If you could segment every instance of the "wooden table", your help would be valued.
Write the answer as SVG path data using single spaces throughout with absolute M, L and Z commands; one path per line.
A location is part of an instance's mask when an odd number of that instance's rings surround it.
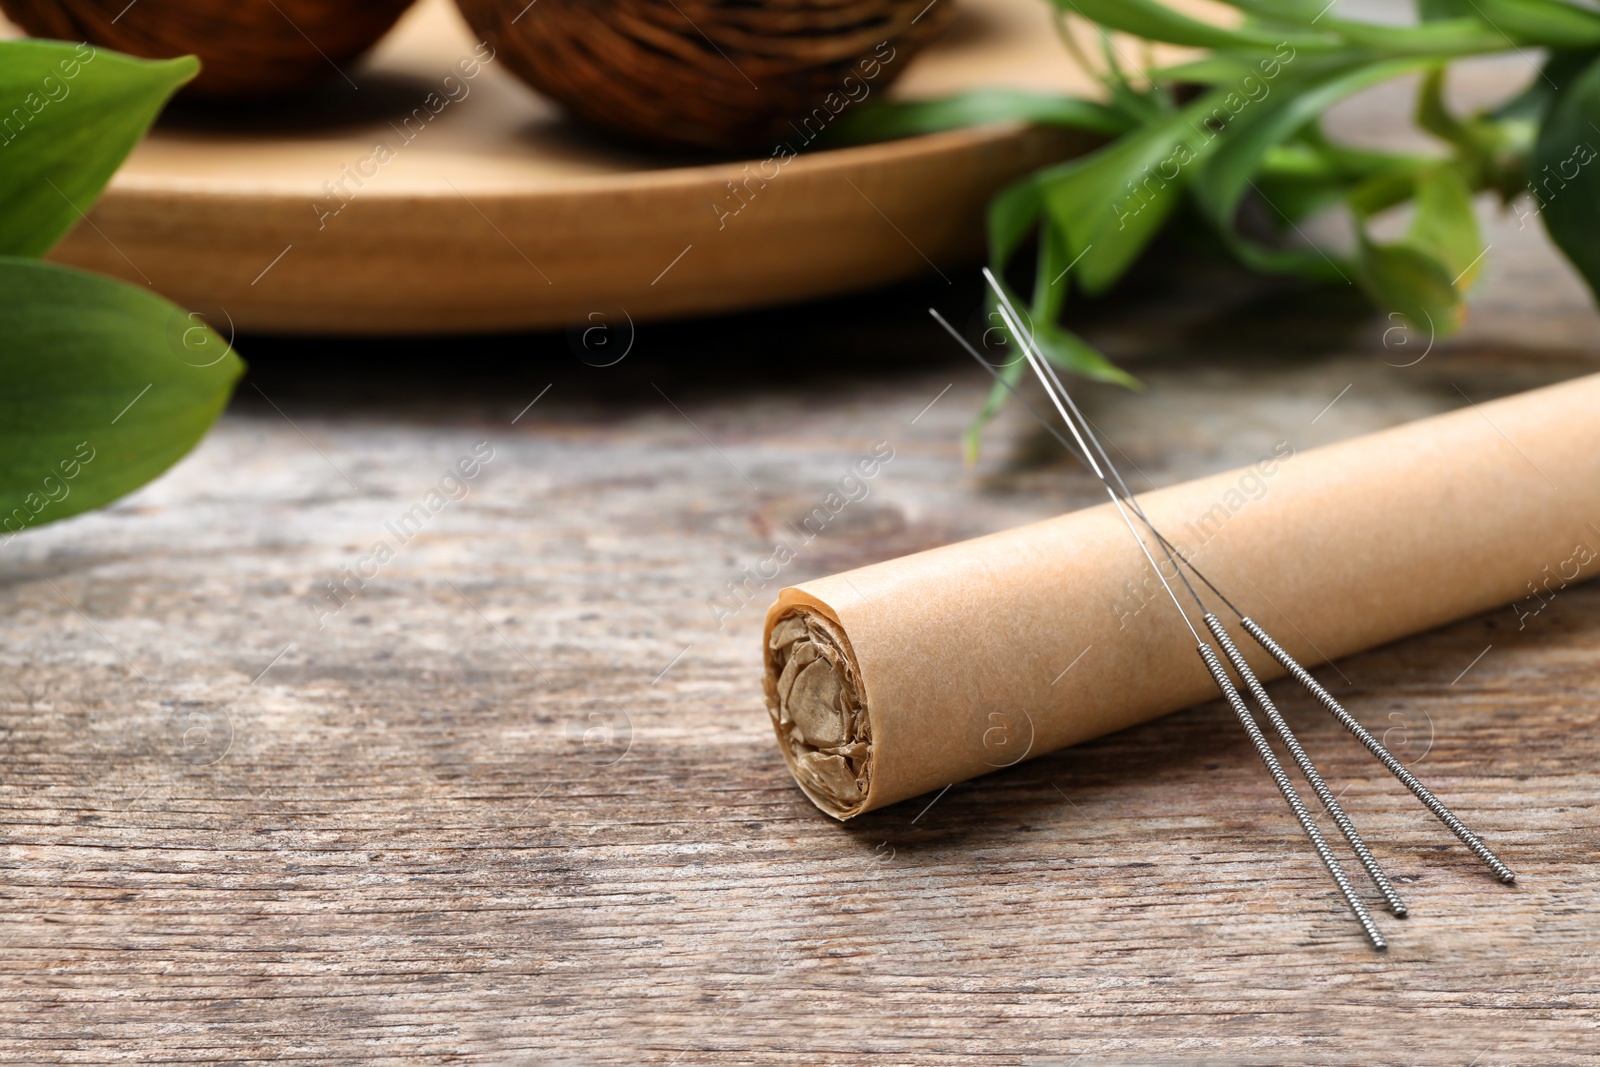
M 768 591 L 719 628 L 709 603 L 876 438 L 894 442 L 895 464 L 781 576 L 796 581 L 1093 503 L 1096 487 L 1014 409 L 990 429 L 977 467 L 963 467 L 957 441 L 986 384 L 920 315 L 930 301 L 961 317 L 978 304 L 970 271 L 887 294 L 728 320 L 638 327 L 631 352 L 611 368 L 585 365 L 559 336 L 402 342 L 241 341 L 252 374 L 216 431 L 170 475 L 106 511 L 18 537 L 0 562 L 0 1058 L 24 1062 L 589 1063 L 1337 1063 L 1518 1064 L 1595 1062 L 1599 1005 L 1596 722 L 1600 588 L 1566 590 L 1520 632 L 1510 607 L 1323 669 L 1350 706 L 1488 837 L 1522 875 L 1516 889 L 1499 886 L 1323 715 L 1281 684 L 1274 691 L 1413 905 L 1385 956 L 1369 951 L 1225 709 L 1209 704 L 841 825 L 822 817 L 791 783 L 760 701 L 758 641 Z M 1149 384 L 1144 394 L 1086 388 L 1093 417 L 1160 483 L 1248 462 L 1284 438 L 1300 449 L 1459 405 L 1600 369 L 1600 317 L 1535 226 L 1492 224 L 1490 265 L 1466 331 L 1423 359 L 1353 297 L 1248 281 L 1205 261 L 1165 256 L 1116 299 L 1074 319 Z M 443 478 L 482 441 L 494 452 L 469 481 Z M 350 568 L 342 603 L 319 599 Z

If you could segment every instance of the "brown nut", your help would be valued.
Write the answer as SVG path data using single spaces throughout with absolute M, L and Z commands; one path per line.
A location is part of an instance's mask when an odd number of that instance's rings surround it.
M 262 99 L 292 93 L 334 77 L 389 30 L 413 0 L 134 0 L 0 0 L 0 10 L 31 36 L 80 41 L 148 58 L 166 58 L 190 54 L 200 57 L 202 70 L 185 92 L 198 96 L 235 99 Z
M 652 144 L 730 150 L 773 147 L 780 140 L 796 146 L 812 139 L 840 112 L 879 92 L 905 68 L 915 50 L 945 24 L 956 0 L 666 0 L 455 0 L 471 26 L 530 85 L 588 123 Z

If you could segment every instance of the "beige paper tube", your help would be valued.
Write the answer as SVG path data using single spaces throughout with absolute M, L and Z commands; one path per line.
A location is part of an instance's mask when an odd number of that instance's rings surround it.
M 768 612 L 764 644 L 767 701 L 785 757 L 806 794 L 825 812 L 843 819 L 1218 696 L 1195 643 L 1110 502 L 1099 507 L 786 588 Z M 1231 599 L 1306 664 L 1335 658 L 1495 607 L 1522 621 L 1557 591 L 1600 570 L 1600 374 L 1297 454 L 1287 447 L 1256 465 L 1139 496 L 1146 513 Z M 1238 629 L 1238 641 L 1262 676 L 1282 671 Z

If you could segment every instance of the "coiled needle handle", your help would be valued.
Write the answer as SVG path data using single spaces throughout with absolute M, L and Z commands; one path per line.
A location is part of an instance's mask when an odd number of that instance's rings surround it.
M 1392 883 L 1369 849 L 1356 827 L 1328 786 L 1326 782 L 1218 617 L 1208 611 L 1203 618 L 1228 660 L 1281 739 L 1313 791 L 1338 827 L 1392 913 L 1398 918 L 1406 918 L 1408 910 Z
M 1387 945 L 1365 905 L 1360 899 L 1274 753 L 1257 723 L 1211 647 L 1203 642 L 1197 648 L 1219 690 L 1236 715 L 1283 797 L 1288 804 L 1375 949 L 1384 950 Z
M 1268 653 L 1316 699 L 1400 781 L 1434 815 L 1504 883 L 1514 883 L 1516 874 L 1420 781 L 1375 737 L 1340 704 L 1323 686 L 1258 624 L 1248 616 L 1241 616 L 1241 624 Z

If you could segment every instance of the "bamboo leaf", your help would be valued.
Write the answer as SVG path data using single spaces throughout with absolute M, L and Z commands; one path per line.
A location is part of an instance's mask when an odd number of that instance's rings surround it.
M 1600 300 L 1600 165 L 1595 162 L 1600 139 L 1600 60 L 1595 61 L 1556 99 L 1539 132 L 1530 167 L 1534 192 L 1540 202 L 1543 221 L 1552 239 L 1577 268 Z
M 1362 236 L 1356 262 L 1357 280 L 1378 308 L 1403 315 L 1415 329 L 1428 331 L 1431 336 L 1446 336 L 1458 327 L 1463 305 L 1448 268 L 1427 252 L 1408 243 L 1376 244 Z
M 977 90 L 942 99 L 910 101 L 890 100 L 874 101 L 841 116 L 828 133 L 831 143 L 858 143 L 902 138 L 964 127 L 1012 121 L 1070 128 L 1110 137 L 1127 131 L 1134 123 L 1128 116 L 1099 102 L 1051 93 L 1000 89 Z
M 1456 288 L 1463 291 L 1472 285 L 1483 262 L 1484 245 L 1473 207 L 1472 192 L 1458 171 L 1447 165 L 1440 165 L 1417 175 L 1416 212 L 1407 235 L 1408 242 L 1426 251 L 1448 270 Z
M 197 73 L 200 64 L 192 56 L 160 62 L 137 59 L 89 46 L 39 40 L 0 41 L 0 206 L 0 255 L 41 256 L 82 217 L 174 92 Z
M 1132 389 L 1142 389 L 1142 382 L 1119 368 L 1096 349 L 1074 333 L 1047 322 L 1038 322 L 1034 330 L 1034 339 L 1039 348 L 1050 361 L 1058 367 L 1088 379 L 1120 385 Z
M 1041 180 L 1046 180 L 1050 172 L 1046 171 L 1022 179 L 1007 187 L 991 199 L 987 212 L 987 223 L 989 260 L 997 274 L 1001 272 L 1022 241 L 1033 231 L 1042 209 Z
M 1201 173 L 1195 192 L 1202 210 L 1219 230 L 1231 229 L 1239 201 L 1267 152 L 1300 130 L 1334 104 L 1366 88 L 1427 65 L 1431 61 L 1403 60 L 1364 64 L 1323 77 L 1308 85 L 1295 85 L 1244 108 L 1230 126 L 1225 142 Z
M 1068 259 L 1078 259 L 1077 278 L 1085 292 L 1103 292 L 1126 271 L 1173 211 L 1197 169 L 1218 143 L 1217 133 L 1202 126 L 1203 118 L 1221 103 L 1227 91 L 1219 89 L 1209 91 L 1162 122 L 1123 136 L 1115 144 L 1039 176 L 1040 195 L 1054 225 L 1061 230 Z
M 244 365 L 227 344 L 183 310 L 143 290 L 118 281 L 30 259 L 0 257 L 0 395 L 0 527 L 6 535 L 98 507 L 150 481 L 188 452 L 221 412 Z
M 1473 5 L 1487 23 L 1520 44 L 1566 49 L 1580 49 L 1600 46 L 1600 14 L 1561 0 L 1472 0 Z
M 1197 47 L 1220 49 L 1272 49 L 1285 40 L 1282 34 L 1247 27 L 1225 28 L 1180 14 L 1153 0 L 1052 0 L 1063 12 L 1078 14 L 1106 29 L 1117 30 L 1150 40 Z M 1303 47 L 1322 44 L 1326 41 L 1319 35 L 1301 35 L 1290 42 Z
M 963 433 L 963 455 L 968 466 L 976 463 L 981 449 L 981 436 L 983 428 L 995 417 L 1010 395 L 1010 389 L 999 380 L 992 384 L 983 406 Z M 1020 359 L 999 369 L 999 373 L 1007 384 L 1015 388 L 1026 367 L 1026 363 Z

